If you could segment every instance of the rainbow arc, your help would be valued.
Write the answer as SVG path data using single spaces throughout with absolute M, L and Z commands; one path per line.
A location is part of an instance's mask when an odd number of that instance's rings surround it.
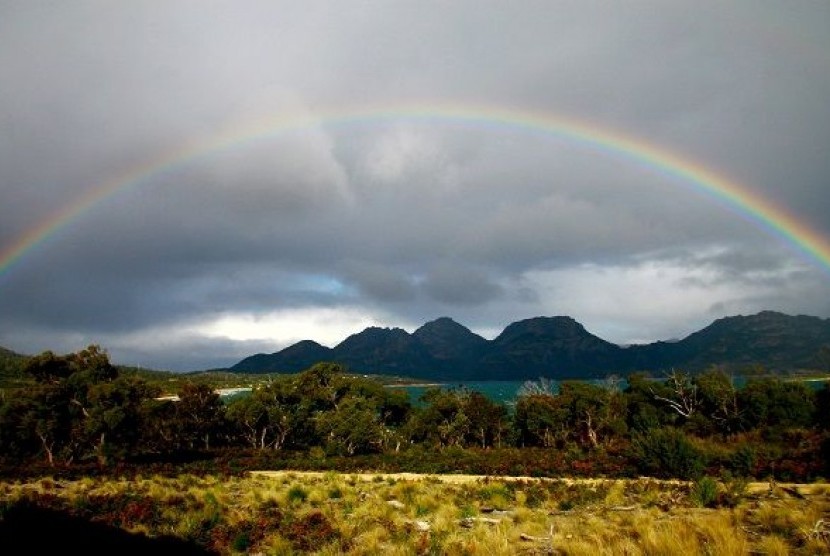
M 575 145 L 593 149 L 606 155 L 649 168 L 668 177 L 673 184 L 684 184 L 715 201 L 731 208 L 771 235 L 782 239 L 826 272 L 830 273 L 830 241 L 784 208 L 775 204 L 746 186 L 693 160 L 630 135 L 586 122 L 545 113 L 532 112 L 489 106 L 416 105 L 410 104 L 367 109 L 341 110 L 315 115 L 290 115 L 237 126 L 162 154 L 92 187 L 85 194 L 43 220 L 15 239 L 0 252 L 0 275 L 6 272 L 38 245 L 46 241 L 107 199 L 145 183 L 154 177 L 215 153 L 253 141 L 321 126 L 342 126 L 388 122 L 403 120 L 422 122 L 445 122 L 473 126 L 503 127 L 514 130 L 553 135 Z

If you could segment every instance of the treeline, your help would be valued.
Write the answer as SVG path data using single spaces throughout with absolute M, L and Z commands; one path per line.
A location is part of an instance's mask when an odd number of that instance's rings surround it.
M 352 468 L 352 462 L 411 471 L 448 470 L 491 473 L 647 475 L 693 479 L 707 473 L 806 480 L 830 474 L 830 385 L 817 392 L 802 383 L 769 378 L 753 380 L 737 389 L 728 375 L 716 369 L 693 376 L 677 372 L 658 382 L 638 373 L 629 377 L 624 391 L 611 381 L 605 387 L 582 382 L 563 382 L 557 390 L 546 380 L 525 383 L 512 410 L 475 391 L 431 389 L 415 407 L 404 390 L 386 388 L 374 380 L 350 376 L 337 364 L 319 364 L 299 374 L 280 376 L 226 405 L 208 384 L 184 383 L 178 393 L 179 401 L 160 399 L 160 387 L 134 375 L 120 374 L 100 348 L 94 346 L 62 357 L 47 351 L 26 361 L 24 371 L 35 384 L 5 397 L 0 406 L 0 458 L 6 466 L 35 461 L 57 468 L 92 462 L 104 467 L 127 461 L 175 461 L 180 454 L 216 454 L 257 465 L 288 465 L 327 468 L 334 464 Z

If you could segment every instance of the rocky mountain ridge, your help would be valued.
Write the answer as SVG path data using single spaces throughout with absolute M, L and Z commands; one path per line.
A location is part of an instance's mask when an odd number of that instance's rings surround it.
M 624 374 L 639 370 L 658 372 L 673 368 L 694 372 L 716 365 L 738 370 L 755 366 L 778 371 L 808 368 L 830 371 L 830 341 L 830 319 L 765 311 L 754 315 L 724 317 L 680 340 L 622 347 L 593 335 L 571 317 L 563 316 L 530 318 L 509 324 L 494 340 L 487 340 L 446 316 L 429 322 L 410 334 L 399 328 L 371 327 L 349 337 L 331 349 L 308 339 L 271 354 L 258 354 L 244 359 L 230 369 L 239 372 L 298 372 L 320 361 L 332 361 L 344 364 L 354 372 L 400 375 L 433 380 L 525 380 L 543 376 L 556 379 L 573 378 L 601 378 L 611 374 Z

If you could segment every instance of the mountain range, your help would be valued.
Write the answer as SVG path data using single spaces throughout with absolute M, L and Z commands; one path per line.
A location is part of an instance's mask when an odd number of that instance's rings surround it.
M 811 316 L 793 316 L 771 311 L 764 311 L 754 315 L 724 317 L 678 341 L 622 346 L 604 340 L 590 333 L 579 322 L 568 316 L 538 317 L 511 323 L 494 340 L 487 340 L 446 316 L 429 322 L 410 334 L 403 329 L 371 327 L 349 337 L 332 349 L 310 340 L 304 340 L 275 353 L 251 355 L 230 368 L 237 372 L 299 372 L 322 360 L 341 363 L 354 372 L 405 376 L 433 380 L 520 380 L 546 377 L 555 379 L 576 378 L 589 379 L 641 370 L 657 372 L 673 368 L 694 372 L 716 365 L 738 370 L 759 365 L 770 371 L 805 369 L 830 370 L 830 320 Z

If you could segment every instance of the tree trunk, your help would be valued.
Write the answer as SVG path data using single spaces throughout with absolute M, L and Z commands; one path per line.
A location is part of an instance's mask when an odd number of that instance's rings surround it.
M 100 465 L 105 466 L 109 463 L 105 451 L 105 437 L 106 433 L 102 431 L 99 441 L 97 449 L 97 458 Z
M 52 446 L 47 442 L 45 435 L 41 434 L 42 433 L 37 433 L 37 435 L 40 439 L 44 450 L 45 451 L 47 460 L 50 466 L 54 466 L 54 462 Z

